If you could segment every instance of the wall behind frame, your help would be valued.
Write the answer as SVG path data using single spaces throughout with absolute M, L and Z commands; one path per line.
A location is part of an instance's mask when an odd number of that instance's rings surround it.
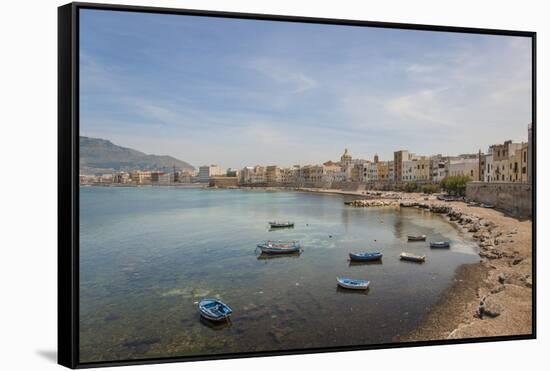
M 10 370 L 37 369 L 60 369 L 56 362 L 56 306 L 57 234 L 56 230 L 57 196 L 57 7 L 64 2 L 49 0 L 36 0 L 23 2 L 6 2 L 1 13 L 0 32 L 3 47 L 2 72 L 2 107 L 0 131 L 0 152 L 4 169 L 19 169 L 23 173 L 14 180 L 0 182 L 2 201 L 2 267 L 0 275 L 4 297 L 10 298 L 2 308 L 2 322 L 3 368 Z M 393 1 L 372 3 L 353 1 L 331 2 L 278 0 L 253 1 L 193 0 L 188 1 L 151 0 L 147 1 L 119 1 L 126 4 L 219 10 L 410 23 L 529 30 L 538 31 L 538 144 L 550 140 L 548 132 L 544 125 L 546 117 L 542 103 L 549 100 L 545 93 L 550 86 L 550 78 L 544 69 L 550 60 L 550 27 L 545 20 L 544 2 L 536 1 L 420 1 Z M 539 320 L 538 341 L 509 342 L 309 355 L 148 366 L 136 366 L 125 369 L 192 370 L 205 370 L 213 367 L 236 371 L 300 368 L 323 370 L 357 367 L 374 369 L 405 367 L 409 370 L 440 370 L 442 366 L 449 370 L 485 369 L 494 368 L 502 370 L 535 368 L 537 358 L 542 359 L 542 349 L 550 346 L 548 321 Z M 548 199 L 540 191 L 550 178 L 543 165 L 550 162 L 550 150 L 539 144 L 537 153 L 539 190 L 538 203 L 538 289 L 539 314 L 549 306 L 547 296 L 540 294 L 541 288 L 550 287 L 549 274 L 539 267 L 548 265 L 548 255 L 543 248 L 550 242 L 546 232 L 550 226 L 541 216 L 541 211 L 550 206 Z

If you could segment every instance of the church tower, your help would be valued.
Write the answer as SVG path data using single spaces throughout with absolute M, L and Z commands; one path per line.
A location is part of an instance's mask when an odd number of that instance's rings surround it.
M 351 166 L 352 158 L 350 154 L 348 153 L 348 149 L 346 148 L 344 153 L 341 157 L 340 161 L 343 168 L 347 168 L 347 167 Z

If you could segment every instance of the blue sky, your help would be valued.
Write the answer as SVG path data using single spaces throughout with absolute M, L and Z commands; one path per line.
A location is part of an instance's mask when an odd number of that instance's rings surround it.
M 419 154 L 454 154 L 474 152 L 507 139 L 525 142 L 531 115 L 531 47 L 529 38 L 294 23 L 90 10 L 82 10 L 80 21 L 80 75 L 81 135 L 103 138 L 147 153 L 172 155 L 196 166 L 213 163 L 228 167 L 240 167 L 257 164 L 277 164 L 282 165 L 316 163 L 338 158 L 347 146 L 354 157 L 371 159 L 376 152 L 383 159 L 391 159 L 395 150 L 406 149 Z

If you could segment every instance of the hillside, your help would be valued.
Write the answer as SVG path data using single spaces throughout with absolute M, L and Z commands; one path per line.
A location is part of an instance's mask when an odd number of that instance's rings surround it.
M 119 146 L 108 140 L 81 136 L 80 139 L 80 174 L 86 174 L 105 173 L 119 171 L 129 171 L 138 169 L 145 170 L 157 170 L 172 171 L 174 165 L 177 169 L 186 170 L 192 170 L 195 168 L 188 163 L 170 156 L 148 154 L 129 148 Z

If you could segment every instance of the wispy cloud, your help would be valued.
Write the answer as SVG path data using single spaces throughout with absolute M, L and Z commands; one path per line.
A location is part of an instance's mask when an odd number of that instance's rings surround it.
M 409 125 L 413 125 L 417 128 L 431 127 L 440 125 L 449 126 L 455 125 L 450 116 L 448 111 L 444 111 L 442 108 L 443 93 L 450 88 L 441 88 L 437 89 L 427 89 L 411 94 L 399 96 L 388 100 L 383 107 L 390 115 L 394 115 L 403 120 L 407 121 Z
M 290 94 L 296 94 L 308 91 L 318 86 L 318 82 L 310 76 L 307 75 L 304 71 L 291 67 L 287 61 L 272 59 L 265 57 L 252 59 L 249 63 L 250 68 L 262 76 L 267 78 Z

